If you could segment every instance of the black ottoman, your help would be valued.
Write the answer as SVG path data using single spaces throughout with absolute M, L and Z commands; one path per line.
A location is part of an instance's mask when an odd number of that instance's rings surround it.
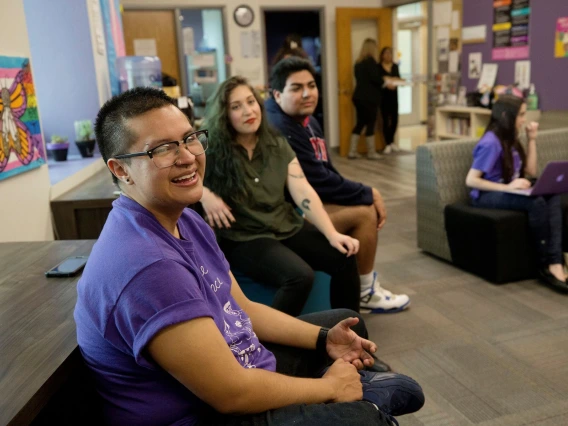
M 522 212 L 506 210 L 486 209 L 473 207 L 464 202 L 447 205 L 444 212 L 446 230 L 453 263 L 460 268 L 484 278 L 491 282 L 498 284 L 528 279 L 536 278 L 538 274 L 537 257 L 529 232 L 527 215 Z

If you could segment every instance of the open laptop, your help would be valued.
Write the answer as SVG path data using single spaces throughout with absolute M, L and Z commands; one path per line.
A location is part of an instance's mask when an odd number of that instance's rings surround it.
M 566 193 L 568 193 L 568 161 L 553 161 L 548 163 L 533 187 L 527 189 L 510 191 L 516 194 L 529 196 L 552 195 Z

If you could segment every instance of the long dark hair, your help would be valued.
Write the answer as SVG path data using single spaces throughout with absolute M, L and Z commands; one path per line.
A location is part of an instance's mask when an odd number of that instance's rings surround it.
M 256 134 L 258 138 L 258 145 L 265 165 L 267 160 L 266 145 L 267 140 L 278 138 L 278 133 L 268 126 L 263 100 L 250 84 L 244 77 L 236 76 L 228 79 L 221 84 L 207 103 L 203 128 L 207 128 L 209 132 L 209 142 L 207 156 L 212 161 L 206 166 L 205 185 L 227 202 L 231 201 L 236 202 L 242 201 L 250 196 L 250 191 L 246 183 L 241 156 L 237 154 L 237 133 L 229 121 L 229 98 L 232 91 L 239 86 L 245 86 L 250 89 L 259 105 L 261 113 L 261 122 Z
M 393 51 L 391 47 L 387 46 L 387 47 L 382 48 L 379 56 L 379 63 L 381 63 L 383 62 L 384 54 L 388 51 L 392 52 L 391 53 L 391 55 L 393 55 Z M 394 56 L 392 59 L 394 64 Z
M 517 151 L 521 159 L 521 166 L 520 177 L 524 177 L 524 169 L 526 161 L 526 154 L 524 149 L 519 140 L 518 130 L 516 126 L 516 121 L 522 106 L 524 104 L 524 100 L 516 96 L 510 95 L 500 95 L 498 99 L 493 106 L 492 110 L 491 119 L 486 129 L 486 133 L 490 131 L 494 132 L 500 141 L 503 150 L 502 161 L 503 178 L 505 183 L 509 183 L 512 179 L 514 174 L 513 148 Z

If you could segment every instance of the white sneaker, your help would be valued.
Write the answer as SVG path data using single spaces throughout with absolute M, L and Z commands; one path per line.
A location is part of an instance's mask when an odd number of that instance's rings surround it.
M 362 155 L 357 152 L 349 152 L 347 158 L 350 159 L 361 159 L 362 157 Z
M 392 149 L 391 145 L 387 145 L 384 149 L 382 153 L 387 155 L 392 153 L 393 150 Z
M 407 309 L 410 305 L 410 299 L 406 294 L 396 295 L 387 290 L 382 288 L 376 277 L 376 272 L 374 272 L 374 283 L 370 290 L 368 290 L 366 295 L 361 295 L 360 304 L 363 313 L 395 313 Z
M 382 158 L 383 157 L 379 154 L 375 152 L 369 152 L 371 153 L 367 153 L 367 159 L 370 160 L 381 160 Z

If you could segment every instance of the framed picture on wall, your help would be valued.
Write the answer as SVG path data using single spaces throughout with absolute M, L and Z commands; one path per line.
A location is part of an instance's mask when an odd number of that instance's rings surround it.
M 41 132 L 34 86 L 28 58 L 0 56 L 0 180 L 37 168 L 46 163 L 46 157 Z

